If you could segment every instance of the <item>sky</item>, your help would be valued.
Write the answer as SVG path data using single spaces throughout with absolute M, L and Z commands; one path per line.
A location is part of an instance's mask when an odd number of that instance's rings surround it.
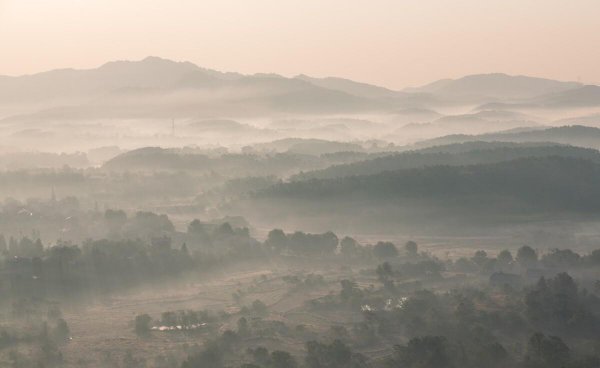
M 190 61 L 200 66 L 219 70 L 245 73 L 270 72 L 290 76 L 302 73 L 316 77 L 337 76 L 397 89 L 424 84 L 441 78 L 456 78 L 467 74 L 498 72 L 600 84 L 600 0 L 235 0 L 0 0 L 0 75 L 20 75 L 67 67 L 93 68 L 112 60 L 139 60 L 151 55 L 181 61 Z

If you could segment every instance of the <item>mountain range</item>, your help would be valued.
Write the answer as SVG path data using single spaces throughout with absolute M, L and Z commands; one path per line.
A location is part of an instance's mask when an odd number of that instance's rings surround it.
M 35 104 L 39 106 L 57 108 L 56 114 L 93 116 L 104 107 L 114 107 L 113 113 L 119 115 L 176 114 L 217 116 L 229 110 L 233 114 L 296 113 L 339 113 L 369 111 L 389 111 L 426 107 L 451 103 L 501 104 L 508 106 L 532 105 L 547 107 L 600 106 L 600 86 L 584 86 L 575 82 L 563 82 L 546 79 L 502 74 L 483 74 L 466 76 L 462 78 L 441 80 L 424 86 L 397 91 L 382 87 L 341 78 L 316 78 L 304 75 L 289 78 L 274 74 L 262 74 L 246 75 L 201 68 L 189 62 L 177 62 L 156 57 L 149 57 L 140 61 L 117 61 L 106 63 L 98 68 L 85 70 L 63 69 L 16 77 L 0 76 L 0 105 L 16 104 L 20 105 Z M 149 111 L 142 110 L 150 105 Z

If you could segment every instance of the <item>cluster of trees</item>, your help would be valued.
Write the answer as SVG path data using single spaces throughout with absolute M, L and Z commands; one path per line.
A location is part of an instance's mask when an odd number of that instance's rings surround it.
M 283 281 L 291 285 L 292 287 L 290 291 L 295 291 L 308 290 L 313 288 L 325 286 L 326 284 L 325 278 L 321 275 L 312 273 L 307 275 L 303 278 L 295 275 L 289 275 L 282 277 Z
M 489 256 L 486 251 L 481 250 L 475 251 L 472 257 L 462 257 L 455 260 L 441 260 L 425 252 L 418 253 L 418 245 L 410 240 L 405 246 L 404 257 L 397 257 L 398 251 L 393 244 L 386 242 L 379 242 L 372 249 L 375 258 L 385 261 L 376 268 L 377 279 L 389 287 L 393 287 L 394 282 L 409 278 L 424 278 L 441 279 L 443 272 L 447 271 L 490 276 L 491 285 L 519 287 L 525 284 L 535 276 L 534 282 L 542 274 L 554 274 L 558 272 L 591 269 L 600 265 L 600 250 L 592 250 L 589 254 L 581 255 L 570 249 L 552 249 L 540 255 L 536 250 L 526 245 L 519 247 L 514 256 L 510 250 L 502 250 L 495 256 Z
M 250 236 L 248 227 L 234 227 L 229 222 L 225 222 L 218 224 L 201 222 L 195 218 L 188 226 L 185 241 L 194 249 L 200 249 L 209 250 L 214 253 L 219 254 L 223 254 L 227 253 L 231 256 L 233 252 L 242 252 L 247 255 L 254 253 L 262 253 L 263 250 L 258 241 Z
M 580 290 L 575 281 L 566 273 L 559 273 L 555 277 L 547 279 L 542 277 L 525 295 L 525 313 L 529 321 L 536 329 L 567 336 L 578 336 L 596 338 L 600 337 L 600 316 L 598 312 L 600 308 L 600 299 L 597 295 L 586 290 Z
M 53 246 L 45 246 L 38 238 L 26 237 L 17 238 L 0 236 L 0 256 L 3 260 L 0 266 L 5 276 L 0 284 L 0 291 L 8 295 L 30 295 L 75 294 L 81 290 L 108 291 L 118 287 L 138 285 L 149 280 L 172 277 L 187 271 L 205 269 L 229 262 L 254 260 L 259 261 L 278 256 L 297 256 L 321 259 L 325 256 L 342 260 L 385 261 L 377 271 L 378 278 L 389 287 L 393 287 L 395 280 L 413 277 L 439 279 L 444 271 L 449 271 L 490 275 L 494 283 L 516 285 L 523 282 L 529 271 L 544 270 L 549 272 L 566 271 L 600 265 L 600 249 L 583 256 L 568 249 L 555 249 L 540 255 L 532 247 L 522 246 L 514 255 L 506 249 L 492 258 L 484 251 L 476 251 L 472 257 L 442 261 L 424 252 L 419 252 L 418 245 L 410 240 L 400 251 L 394 243 L 381 241 L 373 245 L 363 245 L 351 237 L 338 238 L 335 233 L 312 234 L 299 231 L 289 234 L 277 229 L 270 231 L 263 244 L 252 237 L 247 227 L 235 227 L 227 223 L 205 223 L 195 220 L 190 223 L 185 233 L 177 232 L 168 217 L 150 212 L 138 212 L 131 216 L 120 210 L 108 210 L 96 220 L 106 229 L 107 239 L 83 241 L 80 246 L 67 242 L 60 242 Z M 180 246 L 172 246 L 172 239 L 176 239 Z
M 492 367 L 551 368 L 592 368 L 600 365 L 600 356 L 592 344 L 600 335 L 598 310 L 600 298 L 596 295 L 580 290 L 574 280 L 566 273 L 561 273 L 550 279 L 540 279 L 536 285 L 518 290 L 504 290 L 501 294 L 495 289 L 462 289 L 439 293 L 423 290 L 415 292 L 391 308 L 376 308 L 363 311 L 364 321 L 355 323 L 351 335 L 342 326 L 332 327 L 332 340 L 307 339 L 303 355 L 294 355 L 282 350 L 269 351 L 266 347 L 253 345 L 254 337 L 289 338 L 303 332 L 304 328 L 289 329 L 284 322 L 242 316 L 237 321 L 237 331 L 227 330 L 217 338 L 191 352 L 181 367 L 231 367 L 231 360 L 241 361 L 240 368 L 282 368 L 286 367 L 329 368 L 397 367 L 420 368 Z M 362 302 L 388 298 L 393 295 L 389 290 L 362 289 L 352 281 L 342 280 L 339 298 L 346 303 Z M 404 339 L 408 342 L 395 344 L 391 354 L 382 359 L 370 361 L 356 350 Z M 236 353 L 249 344 L 245 354 Z
M 288 253 L 306 256 L 315 256 L 335 253 L 339 243 L 338 237 L 332 232 L 328 232 L 321 234 L 309 234 L 299 231 L 289 234 L 285 234 L 282 230 L 276 229 L 269 232 L 268 237 L 265 242 L 265 246 L 277 253 Z
M 198 187 L 202 184 L 211 185 L 220 184 L 224 179 L 217 180 L 211 176 L 205 176 L 197 177 L 185 172 L 124 172 L 108 172 L 100 169 L 90 168 L 80 169 L 64 168 L 62 169 L 44 169 L 9 171 L 0 172 L 0 190 L 7 195 L 23 198 L 49 198 L 52 187 L 60 197 L 66 193 L 70 196 L 76 196 L 82 201 L 89 203 L 96 201 L 103 203 L 136 203 L 151 198 L 173 198 L 192 197 L 198 193 Z
M 86 241 L 81 247 L 67 243 L 62 243 L 49 247 L 43 247 L 39 241 L 33 242 L 26 240 L 19 241 L 18 256 L 5 258 L 2 267 L 3 274 L 0 292 L 6 299 L 29 296 L 43 297 L 64 296 L 81 296 L 90 293 L 102 293 L 121 288 L 139 285 L 156 279 L 173 277 L 179 275 L 183 272 L 197 268 L 203 261 L 190 255 L 185 246 L 178 249 L 172 248 L 169 239 L 160 238 L 149 244 L 140 240 L 106 240 Z M 19 248 L 23 245 L 24 249 Z
M 518 249 L 515 255 L 509 250 L 503 250 L 494 257 L 490 257 L 486 252 L 482 250 L 476 251 L 471 258 L 460 258 L 453 263 L 448 265 L 450 269 L 462 272 L 480 272 L 486 274 L 490 274 L 494 272 L 504 272 L 525 273 L 529 270 L 549 270 L 557 272 L 594 267 L 600 265 L 600 250 L 595 250 L 585 255 L 581 255 L 570 249 L 552 249 L 542 254 L 538 254 L 538 252 L 529 246 L 525 245 Z
M 394 296 L 388 288 L 380 291 L 357 290 L 342 286 L 342 292 L 352 290 L 354 295 L 362 297 L 361 303 L 371 303 L 374 307 L 364 311 L 365 318 L 360 330 L 369 333 L 370 338 L 362 341 L 366 344 L 372 344 L 381 339 L 387 340 L 404 336 L 411 338 L 407 344 L 396 346 L 394 355 L 389 362 L 390 367 L 499 367 L 513 366 L 534 367 L 595 367 L 600 361 L 600 356 L 588 343 L 596 340 L 600 334 L 600 296 L 580 289 L 568 273 L 560 273 L 549 279 L 541 278 L 535 285 L 518 290 L 506 289 L 501 292 L 496 289 L 466 289 L 437 294 L 427 291 L 417 291 L 390 309 L 380 300 Z M 580 348 L 575 352 L 568 347 L 573 343 Z
M 591 368 L 597 366 L 600 362 L 600 358 L 592 356 L 576 358 L 569 347 L 557 336 L 547 336 L 541 333 L 534 333 L 528 340 L 524 356 L 520 361 L 511 356 L 501 344 L 493 343 L 483 346 L 472 355 L 466 354 L 464 345 L 456 343 L 442 336 L 426 336 L 414 338 L 404 345 L 396 345 L 393 356 L 387 360 L 386 365 L 391 368 L 401 367 L 412 368 L 442 368 L 465 367 L 486 367 L 559 368 L 569 367 L 576 368 Z
M 0 207 L 0 234 L 5 234 L 9 238 L 24 234 L 32 234 L 28 237 L 34 241 L 43 236 L 44 239 L 58 239 L 81 242 L 87 239 L 99 239 L 103 238 L 114 239 L 143 239 L 148 240 L 154 237 L 167 235 L 172 236 L 176 230 L 167 216 L 146 211 L 141 211 L 128 215 L 124 211 L 108 209 L 103 212 L 97 209 L 89 211 L 83 210 L 77 198 L 73 197 L 67 197 L 59 200 L 53 199 L 43 201 L 39 200 L 30 200 L 23 202 L 12 199 L 5 200 Z
M 300 359 L 286 351 L 280 350 L 270 351 L 263 346 L 249 347 L 241 358 L 246 362 L 238 366 L 241 368 L 294 368 L 298 367 L 317 368 L 367 368 L 367 359 L 362 355 L 353 351 L 350 347 L 340 340 L 335 340 L 330 343 L 311 340 L 305 343 L 305 351 L 304 358 Z M 189 356 L 182 364 L 181 368 L 193 368 L 200 367 L 221 368 L 230 367 L 226 358 L 233 351 L 240 348 L 241 334 L 228 330 L 216 339 L 205 344 L 203 348 L 199 348 Z
M 596 367 L 600 362 L 600 355 L 593 345 L 600 335 L 600 287 L 589 290 L 580 287 L 568 273 L 560 272 L 551 277 L 543 277 L 529 286 L 473 288 L 469 287 L 436 293 L 419 288 L 416 292 L 406 288 L 403 279 L 412 279 L 418 274 L 421 279 L 431 277 L 422 270 L 429 264 L 434 272 L 439 272 L 441 268 L 454 266 L 453 262 L 441 262 L 434 259 L 422 260 L 427 255 L 421 254 L 417 263 L 397 263 L 385 262 L 376 267 L 375 273 L 383 285 L 379 290 L 372 287 L 362 288 L 353 280 L 342 280 L 339 294 L 322 297 L 309 302 L 310 307 L 340 310 L 341 308 L 362 309 L 364 320 L 354 325 L 350 334 L 341 334 L 356 347 L 367 348 L 398 339 L 409 338 L 408 344 L 398 345 L 386 364 L 391 367 L 520 367 Z M 567 259 L 579 259 L 574 264 L 575 270 L 590 265 L 597 251 L 585 256 L 573 257 L 570 252 L 553 250 L 540 258 L 530 247 L 523 246 L 514 259 L 507 250 L 498 256 L 514 267 L 554 267 L 557 254 L 567 254 Z M 475 264 L 485 256 L 477 252 L 471 261 Z M 596 268 L 588 268 L 587 273 Z
M 21 300 L 13 306 L 13 317 L 10 321 L 6 320 L 0 326 L 0 350 L 8 351 L 7 357 L 8 361 L 3 360 L 3 364 L 8 364 L 12 367 L 23 368 L 42 366 L 60 366 L 63 362 L 63 355 L 59 348 L 70 341 L 70 330 L 68 324 L 62 317 L 60 310 L 55 307 L 48 309 L 47 315 L 43 315 L 39 309 L 33 310 L 28 313 L 23 313 L 23 306 L 41 306 L 31 301 Z M 19 348 L 24 345 L 29 347 L 26 353 Z
M 402 254 L 394 243 L 386 241 L 380 241 L 373 245 L 369 244 L 361 244 L 356 240 L 351 237 L 346 236 L 340 240 L 336 234 L 330 231 L 322 234 L 312 234 L 299 231 L 287 234 L 283 231 L 279 229 L 274 229 L 269 232 L 264 244 L 266 250 L 277 254 L 311 256 L 320 256 L 338 254 L 347 258 L 359 258 L 365 261 L 373 258 L 380 259 L 389 259 L 397 257 Z M 404 255 L 411 258 L 418 257 L 418 245 L 413 241 L 409 241 L 404 248 Z

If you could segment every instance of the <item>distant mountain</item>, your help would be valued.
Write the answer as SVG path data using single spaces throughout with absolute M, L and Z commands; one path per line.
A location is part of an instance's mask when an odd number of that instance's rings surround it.
M 568 118 L 558 120 L 553 123 L 560 125 L 596 125 L 600 126 L 600 114 L 599 113 L 587 115 Z
M 367 113 L 386 113 L 386 123 L 396 126 L 417 123 L 428 123 L 437 118 L 444 118 L 432 110 L 465 103 L 498 104 L 496 110 L 512 107 L 527 106 L 570 107 L 593 106 L 600 104 L 600 86 L 582 86 L 577 83 L 502 74 L 473 75 L 453 80 L 443 80 L 421 87 L 398 91 L 341 78 L 316 78 L 303 75 L 289 78 L 274 74 L 245 75 L 236 73 L 227 73 L 199 67 L 189 62 L 177 62 L 156 57 L 149 57 L 139 61 L 116 61 L 107 63 L 95 69 L 80 70 L 64 69 L 16 77 L 0 76 L 0 109 L 7 111 L 18 111 L 18 115 L 7 113 L 5 123 L 21 124 L 65 120 L 176 118 L 204 119 L 217 117 L 238 118 L 265 116 L 288 119 L 290 115 L 333 115 Z M 496 117 L 474 116 L 448 117 L 448 125 L 476 126 Z
M 408 108 L 390 112 L 393 121 L 397 121 L 401 123 L 407 123 L 411 124 L 416 123 L 423 123 L 430 122 L 439 118 L 443 116 L 443 115 L 434 110 L 422 108 Z
M 274 139 L 279 137 L 276 131 L 268 129 L 263 129 L 259 128 L 232 120 L 222 119 L 208 119 L 206 120 L 194 121 L 185 125 L 179 129 L 179 132 L 189 136 L 199 136 L 204 138 L 217 137 L 224 139 L 228 138 L 233 139 L 250 138 L 258 136 L 263 139 L 270 137 Z
M 233 94 L 240 92 L 247 101 L 255 100 L 256 103 L 262 104 L 273 111 L 294 112 L 310 111 L 315 112 L 356 111 L 374 109 L 386 106 L 376 101 L 372 101 L 340 91 L 316 86 L 306 81 L 281 77 L 265 76 L 246 76 L 226 85 L 225 91 L 230 89 Z
M 107 63 L 96 69 L 83 70 L 67 69 L 56 70 L 30 75 L 15 77 L 4 77 L 0 79 L 0 100 L 4 102 L 36 102 L 51 99 L 72 98 L 96 96 L 110 92 L 130 88 L 157 88 L 175 85 L 187 75 L 197 75 L 201 74 L 208 79 L 221 78 L 221 73 L 200 68 L 191 63 L 185 62 L 176 62 L 155 57 L 149 57 L 143 60 L 135 62 L 129 61 L 117 61 Z
M 513 111 L 501 110 L 481 110 L 483 111 L 478 111 L 472 114 L 473 115 L 486 120 L 491 121 L 514 121 L 518 120 L 525 121 L 530 121 L 532 122 L 536 120 L 534 117 L 518 112 Z
M 316 139 L 287 138 L 278 140 L 272 142 L 255 144 L 252 149 L 261 152 L 282 152 L 309 155 L 319 155 L 340 152 L 361 152 L 365 149 L 359 144 L 353 143 L 339 142 Z
M 471 100 L 475 101 L 492 100 L 514 100 L 531 98 L 546 94 L 563 92 L 569 90 L 579 88 L 581 84 L 574 82 L 565 82 L 546 79 L 523 76 L 515 76 L 499 73 L 485 74 L 471 75 L 456 79 L 447 79 L 438 81 L 421 87 L 404 89 L 405 92 L 414 93 L 427 93 L 453 100 Z
M 534 126 L 539 124 L 533 118 L 521 113 L 508 111 L 496 110 L 483 110 L 471 114 L 453 115 L 445 116 L 433 121 L 432 124 L 437 125 L 441 127 L 450 128 L 457 132 L 485 132 L 503 130 L 527 126 Z
M 486 142 L 478 141 L 441 146 L 437 146 L 421 150 L 397 153 L 362 161 L 341 165 L 335 165 L 325 169 L 297 174 L 292 180 L 325 179 L 361 175 L 372 175 L 386 171 L 390 171 L 439 165 L 455 166 L 481 164 L 487 164 L 529 157 L 542 157 L 555 156 L 587 159 L 600 163 L 600 154 L 597 150 L 568 146 L 562 146 L 550 143 L 522 143 L 500 142 Z
M 343 126 L 349 129 L 355 130 L 368 129 L 380 129 L 386 126 L 382 124 L 373 122 L 365 119 L 351 118 L 323 118 L 319 119 L 284 119 L 276 120 L 269 124 L 269 128 L 275 129 L 292 130 L 296 130 L 322 128 L 336 126 Z
M 476 135 L 469 135 L 461 134 L 445 136 L 416 143 L 413 148 L 421 148 L 447 144 L 477 141 L 492 141 L 515 142 L 552 142 L 577 146 L 593 148 L 600 148 L 600 129 L 596 128 L 578 125 L 569 126 L 555 127 L 543 129 L 535 129 L 523 131 L 512 131 L 492 133 Z
M 415 123 L 403 124 L 392 132 L 397 142 L 411 142 L 403 137 L 412 137 L 412 142 L 435 137 L 445 136 L 449 134 L 482 134 L 518 128 L 539 126 L 538 122 L 534 120 L 535 118 L 525 114 L 511 111 L 495 110 L 485 110 L 472 113 L 453 115 L 441 116 L 425 122 L 420 122 L 414 118 Z
M 588 85 L 569 90 L 540 97 L 537 103 L 548 108 L 572 108 L 583 107 L 600 106 L 600 86 L 592 85 Z
M 396 98 L 405 96 L 406 94 L 401 92 L 395 91 L 385 88 L 369 84 L 357 82 L 346 79 L 333 77 L 319 78 L 310 77 L 305 75 L 299 75 L 294 78 L 305 81 L 317 86 L 329 89 L 343 92 L 360 97 L 371 98 L 377 99 L 378 98 Z
M 188 124 L 184 127 L 188 129 L 188 130 L 193 131 L 200 133 L 213 132 L 220 132 L 225 133 L 241 131 L 256 132 L 261 132 L 261 129 L 256 128 L 251 126 L 247 124 L 243 124 L 233 120 L 221 119 L 208 119 L 206 120 L 196 121 Z
M 477 107 L 476 110 L 499 109 L 525 110 L 546 109 L 571 109 L 595 107 L 600 107 L 600 86 L 592 85 L 586 85 L 564 91 L 546 94 L 534 98 L 512 103 L 502 102 L 492 102 L 483 104 Z

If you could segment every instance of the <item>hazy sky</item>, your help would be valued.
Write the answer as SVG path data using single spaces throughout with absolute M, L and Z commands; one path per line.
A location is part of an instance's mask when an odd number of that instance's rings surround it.
M 289 76 L 301 73 L 317 76 L 339 76 L 396 88 L 420 84 L 441 78 L 496 71 L 600 84 L 600 0 L 306 0 L 37 0 L 0 0 L 0 74 L 17 75 L 64 67 L 91 68 L 110 60 L 143 58 L 152 55 L 178 60 L 188 60 L 205 67 L 242 73 L 273 72 Z

